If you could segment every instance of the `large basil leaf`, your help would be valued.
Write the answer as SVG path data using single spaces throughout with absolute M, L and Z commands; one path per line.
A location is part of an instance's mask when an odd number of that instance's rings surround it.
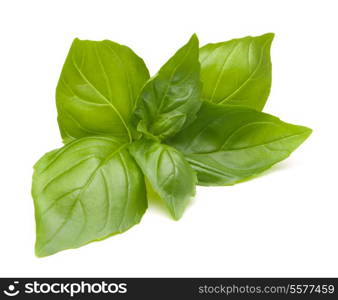
M 162 144 L 153 141 L 141 139 L 141 140 L 134 142 L 129 149 L 154 190 L 166 204 L 173 218 L 177 220 L 181 217 L 189 201 L 195 194 L 195 186 L 197 181 L 196 176 L 190 165 L 185 159 L 182 154 L 175 149 L 167 145 Z
M 205 102 L 202 106 L 195 121 L 187 128 L 182 131 L 168 142 L 172 146 L 183 152 L 198 175 L 199 185 L 229 185 L 239 182 L 257 174 L 286 158 L 311 134 L 311 129 L 286 123 L 273 116 L 244 107 L 234 106 L 221 106 Z
M 197 35 L 193 35 L 187 44 L 177 51 L 175 55 L 159 70 L 158 74 L 148 81 L 141 93 L 137 108 L 135 112 L 134 120 L 138 130 L 146 135 L 162 139 L 173 135 L 194 119 L 196 113 L 201 105 L 200 98 L 200 65 L 198 60 L 199 50 Z
M 131 115 L 135 108 L 138 95 L 141 89 L 150 76 L 142 59 L 137 56 L 132 50 L 125 46 L 106 40 L 101 42 L 75 39 L 71 47 L 62 71 L 56 91 L 56 100 L 58 112 L 58 121 L 62 137 L 65 143 L 74 139 L 92 135 L 113 136 L 131 140 L 132 135 L 129 125 Z
M 126 144 L 122 145 L 114 140 L 103 137 L 86 137 L 69 143 L 62 148 L 48 153 L 41 158 L 35 166 L 32 191 L 35 207 L 37 237 L 36 244 L 36 256 L 47 256 L 62 250 L 79 247 L 89 242 L 106 238 L 111 235 L 123 232 L 139 222 L 147 207 L 144 179 L 143 175 L 133 159 L 125 148 Z
M 200 49 L 201 73 L 201 79 L 203 84 L 202 95 L 203 99 L 214 103 L 223 104 L 240 105 L 250 107 L 257 110 L 262 110 L 265 104 L 269 94 L 271 85 L 271 71 L 270 48 L 274 35 L 270 33 L 256 37 L 247 37 L 219 43 L 212 44 L 208 44 Z

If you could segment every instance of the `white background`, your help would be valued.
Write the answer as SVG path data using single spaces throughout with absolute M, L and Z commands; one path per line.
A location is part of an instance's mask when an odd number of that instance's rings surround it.
M 337 157 L 338 101 L 337 97 L 338 75 L 338 34 L 337 1 L 238 1 L 182 1 L 127 1 L 60 1 L 0 1 L 0 128 L 1 132 L 0 165 L 0 276 L 253 276 L 338 276 L 338 236 Z M 110 39 L 129 46 L 144 59 L 153 74 L 194 32 L 198 33 L 201 44 L 226 40 L 237 37 L 275 32 L 276 36 L 272 47 L 273 81 L 270 99 L 264 111 L 277 115 L 285 121 L 308 126 L 314 129 L 313 135 L 288 159 L 256 179 L 231 187 L 198 187 L 197 196 L 179 222 L 172 221 L 162 210 L 151 205 L 140 224 L 124 234 L 74 250 L 65 251 L 50 257 L 39 259 L 34 256 L 35 226 L 30 192 L 32 167 L 36 160 L 46 152 L 61 146 L 56 119 L 54 92 L 61 68 L 73 38 L 92 39 Z

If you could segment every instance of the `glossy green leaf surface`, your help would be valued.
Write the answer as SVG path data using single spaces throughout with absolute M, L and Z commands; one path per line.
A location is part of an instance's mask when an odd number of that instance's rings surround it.
M 289 156 L 312 133 L 310 128 L 286 123 L 275 117 L 261 112 L 269 95 L 271 84 L 271 71 L 270 48 L 274 35 L 270 33 L 260 36 L 243 38 L 212 44 L 200 48 L 196 34 L 166 62 L 155 76 L 151 78 L 143 60 L 127 47 L 107 40 L 99 41 L 74 39 L 67 57 L 56 90 L 56 102 L 60 132 L 65 146 L 45 154 L 35 165 L 32 186 L 36 224 L 36 236 L 35 253 L 40 257 L 51 255 L 60 251 L 78 247 L 125 231 L 139 223 L 149 203 L 165 206 L 176 221 L 182 216 L 190 200 L 195 195 L 196 185 L 231 185 L 249 179 Z
M 95 135 L 106 136 L 113 136 L 131 141 L 132 136 L 129 123 L 131 115 L 137 105 L 137 98 L 141 89 L 150 76 L 142 59 L 137 56 L 132 50 L 125 46 L 107 40 L 101 41 L 92 41 L 75 39 L 71 47 L 63 68 L 56 91 L 56 101 L 58 113 L 58 121 L 62 137 L 65 143 L 78 138 Z
M 202 99 L 213 103 L 246 106 L 258 110 L 262 110 L 265 104 L 269 94 L 271 85 L 271 69 L 270 48 L 274 35 L 270 33 L 261 36 L 253 37 L 249 36 L 244 38 L 218 43 L 208 44 L 200 49 L 201 73 L 201 78 L 203 86 L 202 93 Z
M 242 181 L 267 169 L 276 163 L 288 157 L 312 132 L 309 128 L 286 123 L 275 117 L 249 108 L 228 105 L 222 106 L 204 102 L 195 121 L 168 142 L 172 146 L 183 152 L 197 174 L 200 185 L 230 185 Z
M 35 207 L 37 237 L 36 242 L 36 256 L 46 256 L 65 249 L 76 248 L 93 241 L 103 239 L 111 235 L 123 232 L 139 222 L 147 207 L 144 178 L 142 173 L 135 161 L 126 149 L 126 144 L 122 144 L 112 139 L 104 137 L 87 137 L 69 143 L 62 148 L 45 154 L 35 165 L 33 178 L 32 191 Z
M 174 219 L 179 219 L 182 215 L 191 198 L 195 195 L 195 187 L 197 180 L 194 171 L 181 153 L 172 147 L 149 140 L 142 139 L 135 142 L 128 148 L 145 175 L 154 190 L 166 204 L 171 214 Z
M 138 130 L 148 136 L 156 137 L 160 140 L 173 135 L 193 120 L 201 104 L 200 97 L 200 78 L 199 49 L 197 36 L 193 35 L 187 44 L 177 51 L 175 55 L 164 65 L 154 77 L 150 79 L 143 89 L 140 96 L 134 118 L 134 122 Z

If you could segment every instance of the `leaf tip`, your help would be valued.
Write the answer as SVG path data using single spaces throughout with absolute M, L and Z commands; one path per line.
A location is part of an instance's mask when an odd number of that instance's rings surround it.
M 313 130 L 311 128 L 303 126 L 304 130 L 303 132 L 304 136 L 304 140 L 308 138 L 313 132 Z
M 36 241 L 35 246 L 34 253 L 35 251 L 35 256 L 38 258 L 42 258 L 47 256 L 50 255 L 44 252 L 42 246 L 41 248 L 38 241 Z
M 270 41 L 270 43 L 272 42 L 275 36 L 275 33 L 269 32 L 270 33 L 266 33 L 260 36 L 260 37 L 265 39 L 269 41 Z
M 171 210 L 170 213 L 171 216 L 174 221 L 178 221 L 182 218 L 183 214 L 183 211 L 179 213 L 175 211 Z
M 72 44 L 75 44 L 81 42 L 81 40 L 77 37 L 76 36 L 73 40 Z
M 191 39 L 195 39 L 198 40 L 197 34 L 195 33 L 193 33 L 191 37 Z
M 197 45 L 198 47 L 199 41 L 196 33 L 193 33 L 191 37 L 190 38 L 188 43 L 192 43 Z

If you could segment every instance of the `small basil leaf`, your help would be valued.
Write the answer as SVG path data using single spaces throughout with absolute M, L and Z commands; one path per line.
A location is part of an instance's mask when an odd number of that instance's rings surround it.
M 177 220 L 181 217 L 189 201 L 195 194 L 196 176 L 191 167 L 182 154 L 172 147 L 149 140 L 142 139 L 131 144 L 129 150 L 142 170 L 154 190 L 166 204 L 173 218 Z
M 197 35 L 193 35 L 187 44 L 177 51 L 175 55 L 164 65 L 154 77 L 150 79 L 141 92 L 134 118 L 134 122 L 137 126 L 138 130 L 148 136 L 154 136 L 161 140 L 162 139 L 173 135 L 193 120 L 201 104 L 200 99 L 200 65 L 198 60 L 199 52 Z
M 247 37 L 219 43 L 212 44 L 208 44 L 200 49 L 201 73 L 201 79 L 203 84 L 202 95 L 203 99 L 214 103 L 223 104 L 240 105 L 250 107 L 257 110 L 262 110 L 265 104 L 269 94 L 271 85 L 271 71 L 270 48 L 274 35 L 270 33 L 256 37 Z
M 179 133 L 167 143 L 184 153 L 186 158 L 197 173 L 199 184 L 204 185 L 230 185 L 242 181 L 267 169 L 276 163 L 288 157 L 311 133 L 311 129 L 306 127 L 288 124 L 273 116 L 247 108 L 238 106 L 222 106 L 204 102 L 195 121 L 188 127 Z
M 144 179 L 140 169 L 123 144 L 111 139 L 103 137 L 87 137 L 69 143 L 62 148 L 48 153 L 41 158 L 34 167 L 35 171 L 33 176 L 32 193 L 34 199 L 37 237 L 36 244 L 36 255 L 40 257 L 50 255 L 62 250 L 79 247 L 93 241 L 103 239 L 114 234 L 123 232 L 139 222 L 147 207 Z
M 129 124 L 131 115 L 135 108 L 138 95 L 141 89 L 149 77 L 149 73 L 142 59 L 137 56 L 132 50 L 127 47 L 107 40 L 101 41 L 92 41 L 75 39 L 71 47 L 63 68 L 56 91 L 56 101 L 58 112 L 58 121 L 63 141 L 67 142 L 81 137 L 97 135 L 104 136 L 113 136 L 129 140 L 133 139 Z

